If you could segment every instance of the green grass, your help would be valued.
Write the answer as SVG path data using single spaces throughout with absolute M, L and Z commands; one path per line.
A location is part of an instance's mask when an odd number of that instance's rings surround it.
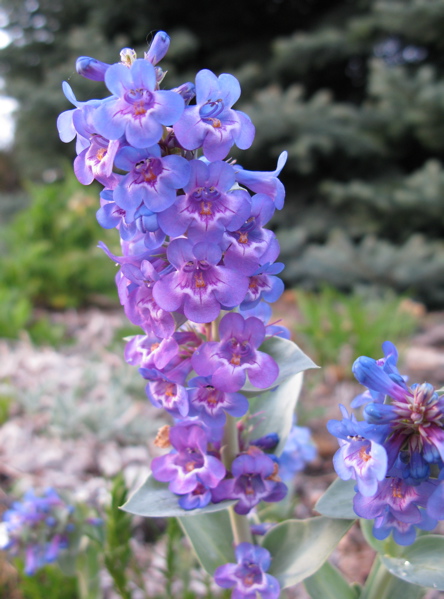
M 0 337 L 16 337 L 21 329 L 29 329 L 32 338 L 39 342 L 43 341 L 56 342 L 61 335 L 60 331 L 51 334 L 45 322 L 38 324 L 33 316 L 33 307 L 61 310 L 94 304 L 107 305 L 118 303 L 114 280 L 116 269 L 114 263 L 96 246 L 100 240 L 118 251 L 118 232 L 104 230 L 97 223 L 95 214 L 99 206 L 99 189 L 95 186 L 84 188 L 71 173 L 62 181 L 45 185 L 29 185 L 31 201 L 27 208 L 15 214 L 9 222 L 0 228 L 0 251 L 2 255 L 2 267 L 0 273 Z
M 301 316 L 301 322 L 295 326 L 295 338 L 321 367 L 337 366 L 343 370 L 343 374 L 347 376 L 355 359 L 362 355 L 378 358 L 382 356 L 381 344 L 387 339 L 396 344 L 406 340 L 418 327 L 419 317 L 413 310 L 408 308 L 409 304 L 405 299 L 387 294 L 382 297 L 374 297 L 356 294 L 347 295 L 331 287 L 325 287 L 319 292 L 296 291 L 297 306 Z

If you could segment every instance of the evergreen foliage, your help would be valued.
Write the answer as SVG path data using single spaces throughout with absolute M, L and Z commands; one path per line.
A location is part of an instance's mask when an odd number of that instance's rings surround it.
M 171 34 L 172 43 L 165 66 L 171 86 L 191 78 L 197 66 L 234 74 L 240 81 L 244 92 L 238 107 L 248 112 L 256 126 L 257 136 L 245 159 L 240 152 L 232 153 L 245 168 L 272 170 L 279 152 L 288 148 L 290 157 L 283 175 L 289 194 L 285 213 L 276 216 L 274 223 L 282 244 L 285 282 L 313 288 L 325 281 L 346 290 L 362 284 L 411 292 L 419 299 L 437 307 L 444 301 L 443 252 L 444 70 L 444 0 L 261 0 L 212 4 L 198 0 L 192 6 L 173 0 L 160 3 L 132 0 L 91 3 L 86 0 L 23 0 L 2 0 L 9 22 L 6 27 L 15 41 L 0 52 L 0 68 L 6 83 L 6 92 L 19 100 L 16 146 L 17 162 L 24 176 L 37 177 L 46 169 L 59 168 L 70 147 L 59 142 L 54 124 L 57 112 L 69 107 L 60 90 L 60 80 L 68 78 L 80 100 L 96 95 L 92 81 L 84 82 L 74 71 L 75 56 L 86 54 L 107 62 L 115 62 L 119 48 L 126 44 L 142 53 L 149 32 L 162 28 Z

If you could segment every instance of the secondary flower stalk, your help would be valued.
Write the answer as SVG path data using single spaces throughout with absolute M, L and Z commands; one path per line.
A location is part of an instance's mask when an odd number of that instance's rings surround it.
M 353 366 L 354 376 L 368 389 L 352 401 L 352 406 L 363 406 L 364 421 L 359 421 L 342 407 L 343 420 L 333 420 L 328 423 L 329 431 L 338 438 L 340 447 L 334 458 L 335 469 L 342 480 L 355 479 L 357 493 L 354 500 L 354 510 L 361 518 L 374 519 L 373 534 L 378 539 L 384 539 L 392 533 L 394 540 L 401 545 L 409 545 L 416 540 L 417 529 L 434 530 L 438 520 L 444 519 L 443 501 L 444 417 L 444 398 L 427 383 L 407 385 L 406 378 L 399 373 L 396 365 L 398 352 L 392 343 L 386 341 L 383 345 L 384 357 L 378 360 L 363 356 L 357 359 Z

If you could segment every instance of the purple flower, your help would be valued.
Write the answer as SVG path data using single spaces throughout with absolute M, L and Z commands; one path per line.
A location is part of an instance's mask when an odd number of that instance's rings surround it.
M 270 319 L 272 316 L 272 309 L 270 305 L 261 299 L 254 307 L 248 308 L 243 308 L 240 305 L 239 312 L 246 318 L 252 316 L 259 318 L 264 323 L 266 330 L 266 337 L 274 337 L 276 336 L 291 340 L 291 333 L 288 328 L 280 324 L 280 320 L 270 323 Z
M 427 481 L 414 486 L 410 485 L 397 476 L 392 476 L 379 483 L 377 491 L 373 497 L 365 497 L 358 492 L 354 499 L 354 510 L 358 516 L 368 519 L 375 519 L 373 530 L 374 537 L 383 541 L 392 531 L 395 542 L 401 545 L 408 545 L 414 542 L 416 535 L 416 528 L 431 530 L 436 526 L 437 522 L 433 517 L 424 510 L 431 496 L 436 488 L 436 482 Z
M 151 44 L 147 53 L 145 53 L 145 60 L 148 60 L 151 64 L 156 65 L 159 61 L 163 59 L 167 52 L 169 48 L 170 42 L 170 38 L 166 32 L 162 31 L 158 31 L 155 36 Z
M 115 203 L 113 197 L 113 190 L 109 189 L 105 189 L 100 193 L 101 207 L 97 212 L 96 217 L 98 222 L 103 228 L 107 229 L 118 228 L 122 239 L 127 241 L 132 239 L 137 234 L 137 227 L 135 222 L 129 223 L 126 218 L 126 212 Z
M 224 234 L 223 249 L 225 249 L 224 262 L 228 267 L 236 269 L 245 274 L 250 275 L 257 271 L 258 267 L 268 262 L 274 262 L 279 252 L 279 244 L 273 232 L 263 228 L 272 216 L 274 212 L 274 206 L 269 197 L 263 194 L 258 194 L 252 197 L 251 215 L 244 224 L 235 231 L 228 231 Z
M 247 219 L 250 215 L 250 196 L 245 190 L 237 189 L 231 190 L 235 183 L 233 166 L 221 161 L 213 162 L 208 165 L 200 160 L 194 160 L 189 163 L 191 168 L 191 173 L 188 183 L 183 187 L 185 194 L 178 197 L 177 202 L 169 209 L 159 214 L 159 224 L 166 234 L 176 237 L 183 234 L 188 230 L 188 238 L 194 242 L 203 241 L 206 237 L 214 242 L 219 242 L 225 229 L 233 231 L 239 228 Z
M 129 68 L 121 63 L 113 64 L 105 73 L 105 83 L 114 96 L 102 103 L 97 109 L 94 116 L 94 121 L 98 132 L 109 139 L 118 139 L 124 135 L 130 145 L 136 148 L 147 148 L 158 142 L 161 138 L 163 133 L 163 125 L 171 125 L 181 116 L 184 106 L 184 102 L 181 96 L 171 91 L 156 90 L 156 71 L 151 63 L 143 59 L 136 59 Z
M 222 306 L 227 309 L 233 308 L 241 303 L 247 290 L 248 282 L 247 278 L 219 264 L 223 254 L 218 245 L 203 242 L 193 245 L 189 240 L 181 238 L 172 241 L 168 246 L 167 255 L 169 261 L 178 270 L 163 277 L 155 283 L 153 290 L 154 299 L 161 308 L 167 311 L 182 311 L 189 320 L 199 323 L 212 322 L 219 314 Z
M 369 388 L 369 390 L 389 396 L 397 400 L 403 401 L 406 396 L 410 394 L 407 386 L 402 378 L 397 376 L 393 377 L 375 360 L 366 356 L 362 356 L 353 363 L 352 371 L 356 379 L 363 385 Z
M 26 493 L 21 501 L 14 502 L 11 508 L 2 515 L 3 522 L 0 527 L 4 537 L 0 542 L 0 549 L 7 549 L 12 556 L 20 555 L 24 557 L 25 565 L 25 573 L 30 576 L 47 563 L 54 561 L 58 556 L 61 550 L 68 546 L 68 534 L 73 527 L 74 513 L 74 508 L 66 503 L 57 493 L 54 489 L 49 488 L 40 497 L 31 489 Z
M 216 458 L 207 454 L 208 436 L 200 426 L 192 424 L 193 425 L 177 426 L 171 427 L 169 434 L 169 439 L 175 451 L 163 456 L 158 457 L 153 460 L 151 465 L 154 478 L 162 482 L 169 482 L 169 488 L 173 493 L 184 495 L 191 493 L 200 484 L 212 488 L 216 487 L 225 475 L 225 469 L 222 463 Z
M 416 539 L 417 528 L 427 531 L 433 530 L 437 526 L 437 521 L 428 515 L 425 510 L 420 509 L 420 521 L 413 523 L 407 522 L 397 519 L 395 515 L 390 511 L 386 511 L 375 519 L 372 531 L 375 538 L 379 540 L 384 540 L 392 533 L 394 541 L 398 544 L 404 546 L 413 544 Z
M 396 519 L 408 523 L 416 523 L 420 522 L 422 518 L 419 507 L 426 507 L 429 499 L 436 487 L 436 483 L 429 481 L 422 482 L 418 485 L 410 485 L 403 479 L 395 475 L 386 478 L 378 483 L 378 487 L 376 493 L 372 496 L 365 496 L 358 491 L 354 499 L 353 507 L 358 516 L 368 519 L 372 519 L 380 516 L 389 511 L 393 514 Z
M 214 387 L 212 383 L 212 377 L 193 377 L 188 383 L 189 388 L 188 393 L 190 404 L 190 417 L 198 416 L 203 423 L 210 427 L 220 427 L 224 426 L 226 419 L 225 412 L 234 417 L 241 417 L 245 415 L 248 410 L 249 404 L 247 399 L 242 395 L 238 393 L 228 393 Z
M 256 599 L 258 592 L 263 599 L 278 599 L 280 592 L 280 585 L 276 578 L 270 575 L 264 573 L 269 569 L 271 561 L 270 553 L 264 548 L 247 543 L 240 543 L 235 549 L 235 553 L 237 564 L 230 563 L 218 567 L 214 573 L 214 577 L 217 584 L 224 588 L 233 588 L 232 599 Z
M 262 299 L 271 303 L 275 302 L 283 294 L 285 287 L 283 281 L 273 275 L 280 273 L 285 266 L 281 263 L 276 263 L 272 264 L 268 263 L 257 269 L 249 279 L 249 286 L 247 294 L 241 305 L 241 309 L 249 309 L 255 307 Z
M 401 376 L 396 366 L 398 357 L 398 352 L 393 343 L 387 341 L 382 344 L 382 348 L 384 353 L 384 357 L 375 361 L 376 365 L 382 369 L 394 382 L 399 382 L 404 386 L 405 377 Z M 351 404 L 351 408 L 357 408 L 372 400 L 378 403 L 383 403 L 385 398 L 385 393 L 369 389 L 363 393 L 354 398 Z
M 228 313 L 221 319 L 219 330 L 221 338 L 220 342 L 206 342 L 193 354 L 192 363 L 197 373 L 202 376 L 213 376 L 212 380 L 215 387 L 228 392 L 235 392 L 242 388 L 246 380 L 247 373 L 251 383 L 257 388 L 266 388 L 272 385 L 279 373 L 279 367 L 271 356 L 263 352 L 257 350 L 265 338 L 265 326 L 258 318 L 252 317 L 245 319 L 238 313 Z
M 78 154 L 88 146 L 89 144 L 88 140 L 78 133 L 74 125 L 73 119 L 75 114 L 82 111 L 85 106 L 98 106 L 103 101 L 94 99 L 87 102 L 81 102 L 77 100 L 70 86 L 67 82 L 63 82 L 62 87 L 65 96 L 76 108 L 64 111 L 58 116 L 57 123 L 57 127 L 60 138 L 63 142 L 67 143 L 73 140 L 77 134 L 76 150 Z
M 195 86 L 192 82 L 187 82 L 172 90 L 182 96 L 184 100 L 187 105 L 195 98 Z M 178 143 L 175 135 L 172 129 L 169 133 L 175 139 L 178 144 L 173 147 L 182 147 Z
M 444 458 L 444 431 L 443 427 L 444 413 L 444 398 L 439 396 L 428 382 L 420 385 L 413 385 L 405 390 L 400 386 L 396 388 L 401 390 L 398 397 L 392 390 L 390 395 L 395 398 L 390 404 L 382 404 L 375 402 L 368 403 L 364 409 L 364 416 L 369 423 L 379 426 L 387 423 L 392 433 L 387 443 L 389 452 L 403 448 L 404 452 L 403 463 L 403 476 L 410 477 L 418 482 L 428 478 L 430 470 L 428 464 L 441 463 Z
M 168 337 L 175 331 L 175 321 L 173 315 L 169 312 L 162 309 L 153 298 L 153 291 L 149 285 L 144 287 L 137 287 L 129 292 L 124 304 L 125 314 L 132 323 L 142 328 L 146 334 L 153 335 L 162 338 Z
M 375 427 L 363 422 L 357 422 L 353 415 L 349 417 L 345 408 L 340 406 L 344 417 L 342 421 L 330 420 L 327 426 L 330 433 L 338 437 L 340 447 L 333 459 L 335 469 L 342 480 L 356 479 L 359 491 L 366 497 L 372 496 L 377 492 L 378 482 L 384 480 L 387 472 L 388 461 L 387 452 L 382 443 L 387 435 L 387 427 Z
M 227 499 L 238 500 L 234 509 L 238 514 L 244 515 L 249 513 L 260 501 L 277 502 L 282 500 L 287 493 L 287 486 L 277 478 L 279 469 L 278 465 L 272 457 L 264 453 L 258 447 L 250 446 L 247 453 L 242 454 L 233 460 L 231 470 L 233 478 L 223 480 L 212 492 L 213 502 L 217 503 Z
M 129 147 L 122 148 L 116 159 L 116 167 L 129 172 L 119 182 L 114 192 L 114 200 L 126 212 L 129 223 L 134 219 L 137 210 L 143 203 L 150 212 L 161 212 L 173 204 L 176 199 L 176 190 L 183 187 L 188 181 L 190 169 L 188 161 L 180 156 L 175 155 L 160 157 L 160 149 L 157 144 L 148 148 L 140 149 Z
M 278 433 L 269 433 L 257 439 L 250 441 L 250 444 L 263 450 L 272 450 L 276 448 L 280 441 Z M 279 464 L 280 466 L 280 459 Z
M 129 320 L 134 324 L 141 327 L 147 335 L 154 335 L 162 339 L 171 336 L 176 328 L 175 320 L 172 314 L 162 309 L 154 300 L 152 290 L 153 284 L 160 278 L 157 270 L 161 270 L 166 265 L 162 257 L 164 251 L 160 249 L 149 251 L 144 247 L 142 252 L 138 253 L 141 249 L 136 241 L 135 246 L 131 245 L 134 240 L 130 242 L 122 242 L 124 256 L 115 256 L 102 242 L 98 244 L 114 262 L 121 263 L 122 267 L 115 278 L 121 303 Z M 157 253 L 161 256 L 154 259 L 152 255 Z
M 280 210 L 283 206 L 285 197 L 285 189 L 282 182 L 277 178 L 285 165 L 288 156 L 287 152 L 282 152 L 279 157 L 276 170 L 271 172 L 249 171 L 243 169 L 240 165 L 236 165 L 236 179 L 240 184 L 245 186 L 255 193 L 265 194 L 271 198 L 276 208 Z
M 167 374 L 155 369 L 140 368 L 139 372 L 141 373 L 143 377 L 150 380 L 146 387 L 146 392 L 151 402 L 155 407 L 164 409 L 175 417 L 178 418 L 187 416 L 189 409 L 189 403 L 186 389 Z
M 114 160 L 117 152 L 121 145 L 121 140 L 116 140 L 110 141 L 97 133 L 94 125 L 93 118 L 95 107 L 90 105 L 86 105 L 80 110 L 76 110 L 73 115 L 73 123 L 78 134 L 90 143 L 79 154 L 74 161 L 74 171 L 77 178 L 82 185 L 90 185 L 95 179 L 106 187 L 114 188 L 118 180 L 116 175 L 113 172 Z
M 186 494 L 180 496 L 179 500 L 179 504 L 181 508 L 187 510 L 191 510 L 195 509 L 202 508 L 209 504 L 211 500 L 211 492 L 210 488 L 206 486 L 199 482 L 196 487 L 190 492 Z
M 166 367 L 171 360 L 177 355 L 178 349 L 177 341 L 172 337 L 161 339 L 161 338 L 137 335 L 130 339 L 125 348 L 124 356 L 126 361 L 130 364 L 134 365 L 138 365 L 144 368 L 153 368 L 161 370 Z
M 231 109 L 232 105 L 237 101 L 240 95 L 240 85 L 236 78 L 228 74 L 223 74 L 218 77 L 209 70 L 205 69 L 198 72 L 196 76 L 196 105 L 186 107 L 181 117 L 174 125 L 174 131 L 179 142 L 186 150 L 194 150 L 201 147 L 206 158 L 210 161 L 223 160 L 227 155 L 234 143 L 241 149 L 246 149 L 250 147 L 254 137 L 255 129 L 249 117 L 242 112 Z

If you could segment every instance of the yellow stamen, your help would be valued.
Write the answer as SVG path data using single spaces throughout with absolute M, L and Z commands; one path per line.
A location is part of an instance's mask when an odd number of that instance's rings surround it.
M 158 432 L 156 437 L 154 443 L 157 447 L 166 449 L 167 448 L 171 446 L 169 435 L 170 426 L 166 425 L 162 427 L 161 427 Z
M 100 161 L 103 159 L 107 152 L 108 151 L 104 148 L 101 148 L 97 151 L 96 156 L 97 160 Z
M 361 447 L 360 451 L 359 452 L 359 456 L 362 460 L 366 462 L 370 460 L 371 458 L 371 457 L 367 452 L 365 447 Z
M 202 202 L 201 203 L 200 215 L 212 215 L 211 205 L 210 203 Z
M 241 362 L 241 358 L 239 354 L 233 354 L 231 359 L 230 362 L 232 365 L 239 366 Z
M 176 395 L 175 390 L 175 384 L 169 383 L 166 388 L 165 395 L 168 397 L 172 397 Z
M 195 274 L 195 284 L 196 288 L 202 288 L 206 287 L 206 284 L 204 280 L 203 281 L 203 277 L 202 273 L 198 272 L 200 273 Z

